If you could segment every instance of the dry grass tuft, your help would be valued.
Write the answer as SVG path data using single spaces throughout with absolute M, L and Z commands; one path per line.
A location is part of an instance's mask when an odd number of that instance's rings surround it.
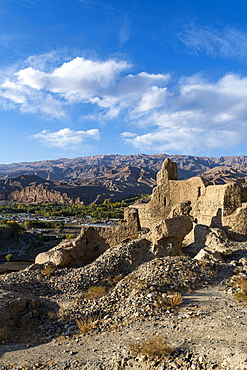
M 54 311 L 48 311 L 47 314 L 48 318 L 52 321 L 57 321 L 59 318 L 60 317 L 58 312 Z
M 234 279 L 233 286 L 234 287 L 241 290 L 234 294 L 234 296 L 236 300 L 237 301 L 243 305 L 247 305 L 247 281 L 244 277 L 240 276 L 236 276 Z
M 95 317 L 92 316 L 85 318 L 77 318 L 76 321 L 79 331 L 80 329 L 80 334 L 90 334 L 96 329 L 97 329 L 100 323 L 100 322 L 99 318 L 94 316 Z
M 55 274 L 55 270 L 56 270 L 55 266 L 50 264 L 46 264 L 48 265 L 45 265 L 43 269 L 41 270 L 41 274 L 46 276 L 49 277 Z
M 242 291 L 247 293 L 247 280 L 243 277 L 239 276 L 236 276 L 234 279 L 233 286 L 241 289 Z
M 168 305 L 172 307 L 176 307 L 182 304 L 183 303 L 183 299 L 181 293 L 179 292 L 175 292 L 167 301 Z
M 124 277 L 124 275 L 120 274 L 119 275 L 112 277 L 111 276 L 104 279 L 103 279 L 102 283 L 107 286 L 109 290 L 115 287 L 119 281 L 121 281 Z
M 135 356 L 141 355 L 158 359 L 164 358 L 165 357 L 171 353 L 173 349 L 167 344 L 167 339 L 160 336 L 154 336 L 150 338 L 143 340 L 138 340 L 134 342 L 129 343 L 129 348 L 130 350 L 133 354 Z
M 235 293 L 235 297 L 236 301 L 237 301 L 243 305 L 245 305 L 243 306 L 247 305 L 247 293 L 242 291 L 240 292 Z
M 106 295 L 107 294 L 107 290 L 106 287 L 102 286 L 91 286 L 84 294 L 84 299 L 91 300 L 96 300 Z

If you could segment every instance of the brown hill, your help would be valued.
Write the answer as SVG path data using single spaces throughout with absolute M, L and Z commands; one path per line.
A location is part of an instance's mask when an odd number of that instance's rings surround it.
M 247 177 L 247 169 L 238 169 L 233 167 L 225 166 L 218 166 L 200 174 L 200 176 L 204 177 L 214 184 L 223 184 L 236 181 L 236 179 L 242 179 Z
M 247 156 L 234 156 L 213 158 L 190 156 L 159 154 L 150 155 L 138 154 L 135 155 L 102 155 L 69 159 L 48 160 L 44 161 L 7 164 L 0 164 L 0 200 L 9 200 L 23 202 L 31 202 L 40 203 L 45 202 L 70 203 L 78 201 L 86 203 L 95 202 L 100 202 L 107 197 L 115 201 L 136 194 L 150 193 L 155 184 L 156 174 L 161 167 L 164 160 L 168 157 L 178 165 L 179 179 L 189 178 L 200 174 L 215 184 L 221 184 L 226 182 L 233 181 L 237 178 L 247 178 Z
M 0 180 L 0 201 L 8 201 L 24 203 L 49 203 L 68 204 L 82 202 L 86 204 L 93 202 L 101 203 L 104 199 L 109 198 L 114 201 L 120 200 L 131 195 L 142 194 L 146 194 L 150 193 L 152 188 L 155 184 L 155 180 L 156 172 L 128 166 L 123 168 L 108 171 L 105 175 L 97 178 L 93 178 L 85 180 L 77 179 L 75 180 L 71 179 L 67 181 L 53 181 L 45 180 L 36 175 L 23 175 L 16 178 L 9 178 L 4 180 Z
M 47 180 L 88 179 L 96 178 L 104 176 L 112 170 L 115 171 L 127 167 L 134 167 L 151 170 L 156 172 L 160 169 L 163 162 L 167 157 L 176 162 L 178 166 L 179 175 L 179 179 L 188 178 L 209 170 L 217 166 L 223 166 L 234 167 L 236 170 L 247 171 L 247 156 L 233 156 L 213 158 L 214 157 L 202 157 L 182 155 L 152 154 L 154 155 L 137 154 L 135 155 L 100 155 L 88 157 L 82 157 L 71 159 L 62 158 L 57 160 L 50 160 L 34 162 L 27 162 L 8 164 L 0 164 L 0 179 L 4 179 L 16 177 L 22 175 L 37 175 L 42 178 Z

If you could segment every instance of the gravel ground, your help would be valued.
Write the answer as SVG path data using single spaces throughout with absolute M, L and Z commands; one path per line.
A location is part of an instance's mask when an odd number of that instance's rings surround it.
M 126 264 L 126 249 L 118 248 L 111 254 L 107 253 L 88 266 L 77 268 L 32 270 L 8 274 L 0 276 L 0 320 L 3 330 L 7 327 L 6 334 L 0 345 L 0 369 L 30 370 L 35 369 L 53 369 L 57 370 L 74 369 L 102 370 L 141 369 L 216 369 L 247 370 L 247 307 L 234 301 L 234 293 L 239 289 L 232 285 L 233 277 L 238 275 L 246 280 L 247 268 L 247 259 L 243 257 L 244 252 L 229 257 L 226 263 L 202 263 L 188 257 L 166 257 L 143 263 L 131 269 L 131 263 Z M 130 349 L 136 348 L 148 339 L 156 344 L 167 339 L 167 348 L 157 355 L 138 353 Z

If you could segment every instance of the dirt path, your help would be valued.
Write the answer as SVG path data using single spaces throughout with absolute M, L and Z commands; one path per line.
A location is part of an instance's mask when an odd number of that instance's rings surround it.
M 247 369 L 247 307 L 240 306 L 233 301 L 232 295 L 226 292 L 224 284 L 219 284 L 193 292 L 184 296 L 184 303 L 180 308 L 178 314 L 167 313 L 154 320 L 138 321 L 133 325 L 120 328 L 116 331 L 89 336 L 83 336 L 76 339 L 52 340 L 51 342 L 33 347 L 32 344 L 13 344 L 0 346 L 0 369 L 12 368 L 23 369 L 27 366 L 36 365 L 28 368 L 38 368 L 47 368 L 60 369 L 111 369 L 112 364 L 122 364 L 123 368 L 141 368 L 146 369 L 146 363 L 139 360 L 138 364 L 133 358 L 129 357 L 129 343 L 138 339 L 144 339 L 155 334 L 166 336 L 169 344 L 189 354 L 194 358 L 211 364 L 215 364 L 215 368 L 241 370 Z M 194 367 L 183 367 L 188 370 Z M 11 367 L 10 364 L 15 364 Z

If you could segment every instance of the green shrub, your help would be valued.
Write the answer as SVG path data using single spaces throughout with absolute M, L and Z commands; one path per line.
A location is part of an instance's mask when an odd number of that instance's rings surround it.
M 14 254 L 7 254 L 5 257 L 8 262 L 12 261 L 14 256 L 12 255 Z

